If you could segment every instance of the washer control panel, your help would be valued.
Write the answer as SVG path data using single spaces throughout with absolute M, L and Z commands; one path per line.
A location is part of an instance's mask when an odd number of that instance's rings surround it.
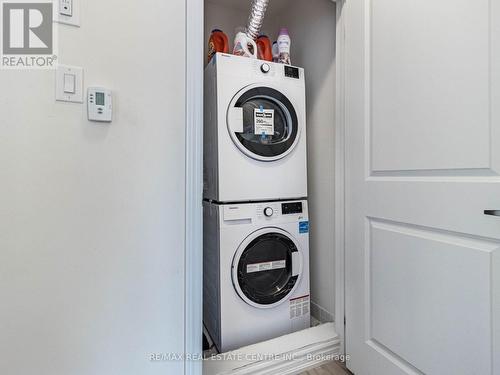
M 285 223 L 308 220 L 307 209 L 307 201 L 304 200 L 300 201 L 276 201 L 253 203 L 229 204 L 224 204 L 221 206 L 223 222 L 245 221 L 249 223 L 259 223 L 263 225 Z

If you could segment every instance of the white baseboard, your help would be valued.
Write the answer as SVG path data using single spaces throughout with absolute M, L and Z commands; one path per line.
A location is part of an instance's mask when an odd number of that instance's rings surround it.
M 333 313 L 330 312 L 314 301 L 311 301 L 311 314 L 314 318 L 322 323 L 325 323 L 334 322 L 334 317 Z
M 334 328 L 333 322 L 322 325 L 254 345 L 246 347 L 212 358 L 203 361 L 203 375 L 293 375 L 321 365 L 326 362 L 334 360 L 340 353 L 340 339 Z

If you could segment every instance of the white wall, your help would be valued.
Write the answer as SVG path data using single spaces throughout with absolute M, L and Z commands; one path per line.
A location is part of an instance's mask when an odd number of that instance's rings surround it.
M 149 352 L 183 352 L 184 211 L 184 110 L 185 2 L 152 0 L 124 3 L 120 0 L 84 0 L 81 29 L 60 27 L 60 62 L 85 67 L 85 85 L 100 84 L 115 90 L 116 120 L 108 125 L 87 122 L 84 105 L 56 103 L 54 99 L 54 73 L 38 71 L 22 72 L 0 71 L 0 373 L 12 375 L 72 375 L 181 374 L 184 366 L 181 362 L 150 363 Z
M 277 34 L 280 27 L 288 27 L 292 42 L 292 64 L 304 67 L 306 72 L 308 151 L 308 183 L 311 232 L 311 294 L 313 302 L 312 313 L 323 320 L 332 320 L 335 308 L 334 239 L 334 206 L 335 114 L 335 11 L 335 3 L 329 0 L 297 0 L 290 6 L 269 18 L 267 22 L 273 24 Z

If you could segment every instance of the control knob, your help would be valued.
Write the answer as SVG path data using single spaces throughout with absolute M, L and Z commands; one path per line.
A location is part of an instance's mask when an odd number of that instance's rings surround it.
M 273 216 L 274 212 L 272 208 L 270 207 L 266 207 L 264 210 L 264 214 L 266 217 L 270 217 Z
M 261 71 L 266 74 L 270 72 L 271 68 L 269 64 L 265 63 L 261 65 Z

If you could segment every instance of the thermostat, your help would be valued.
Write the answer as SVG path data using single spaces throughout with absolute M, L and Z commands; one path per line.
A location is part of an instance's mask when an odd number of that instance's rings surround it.
M 112 91 L 102 88 L 92 87 L 88 89 L 87 99 L 88 111 L 88 121 L 107 122 L 111 122 L 112 120 L 113 105 L 112 100 Z

